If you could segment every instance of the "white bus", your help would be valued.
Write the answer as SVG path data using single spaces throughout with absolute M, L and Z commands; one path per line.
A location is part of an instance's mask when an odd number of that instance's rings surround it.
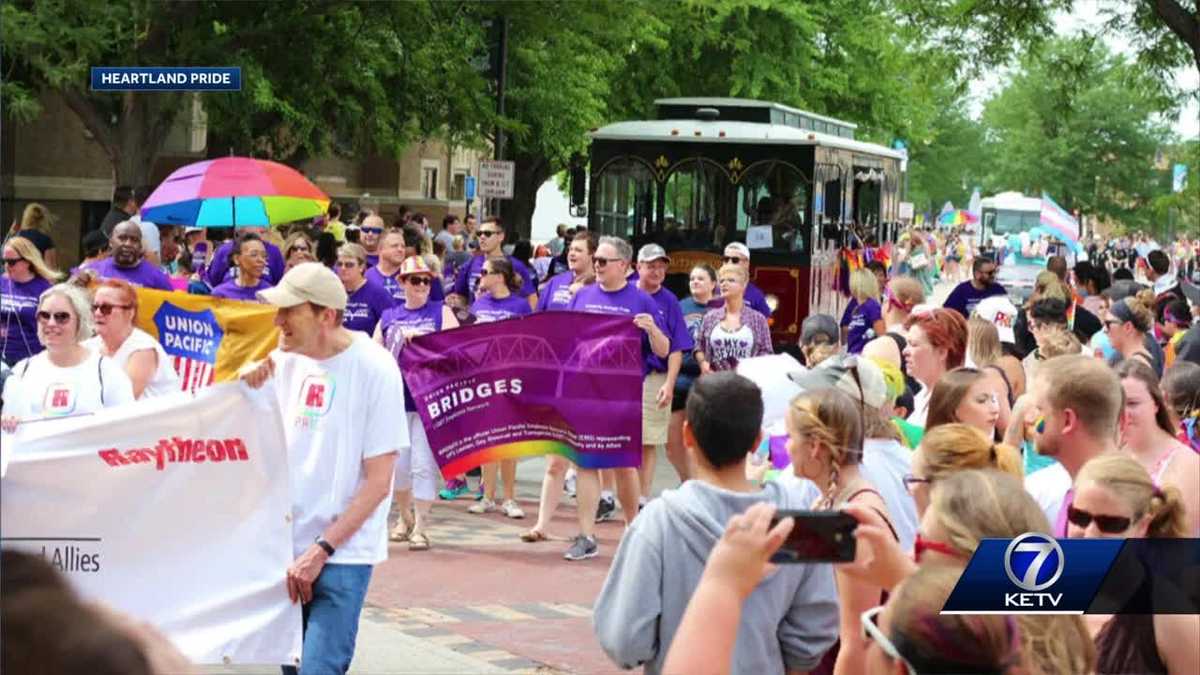
M 997 282 L 1004 286 L 1017 301 L 1024 301 L 1032 291 L 1037 274 L 1044 270 L 1049 256 L 1060 254 L 1071 257 L 1070 248 L 1052 237 L 1041 227 L 1041 198 L 1029 197 L 1017 192 L 1004 192 L 981 200 L 981 225 L 977 244 L 980 250 L 991 250 L 999 263 Z

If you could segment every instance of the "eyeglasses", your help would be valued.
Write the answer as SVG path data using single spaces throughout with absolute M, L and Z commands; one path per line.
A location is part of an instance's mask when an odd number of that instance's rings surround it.
M 927 551 L 932 551 L 956 558 L 961 558 L 965 557 L 962 553 L 949 544 L 944 542 L 925 538 L 918 532 L 914 540 L 914 560 L 919 563 L 922 555 Z
M 336 267 L 341 268 L 353 268 L 358 266 L 358 260 L 344 261 L 339 260 L 335 263 Z
M 120 309 L 125 310 L 132 309 L 133 305 L 117 305 L 104 303 L 106 304 L 97 304 L 93 306 L 93 312 L 97 312 L 104 316 L 110 316 L 115 309 Z
M 909 675 L 916 675 L 916 670 L 900 653 L 898 649 L 877 625 L 877 618 L 884 608 L 882 605 L 864 611 L 860 616 L 860 622 L 863 628 L 864 637 L 876 643 L 886 655 L 892 659 L 903 663 Z
M 289 250 L 289 254 L 295 252 L 302 252 L 307 253 L 311 251 L 310 247 L 306 245 L 296 245 Z
M 725 263 L 735 264 L 739 264 L 745 259 L 738 256 L 724 256 L 721 260 Z
M 1132 519 L 1128 517 L 1094 514 L 1077 508 L 1072 505 L 1067 508 L 1067 520 L 1072 524 L 1082 529 L 1087 527 L 1094 521 L 1101 532 L 1107 534 L 1119 534 L 1127 531 L 1132 523 Z
M 383 228 L 379 227 L 363 227 L 359 229 L 364 233 L 376 234 L 380 234 L 383 232 Z
M 3 258 L 4 264 L 7 266 L 14 266 L 19 263 L 25 261 L 25 259 L 20 257 L 15 258 Z
M 418 286 L 431 285 L 432 283 L 432 278 L 424 276 L 410 276 L 405 279 L 405 282 L 409 284 Z
M 487 238 L 492 236 L 501 234 L 501 231 L 497 230 L 479 230 L 477 234 L 481 238 Z
M 53 322 L 58 325 L 65 325 L 71 320 L 72 316 L 69 312 L 56 312 L 52 313 L 47 311 L 38 311 L 35 316 L 39 322 L 48 323 L 53 319 Z
M 911 491 L 919 484 L 928 484 L 932 483 L 932 479 L 923 477 L 919 477 L 912 474 L 907 474 L 901 479 L 907 490 Z
M 619 259 L 606 258 L 597 256 L 593 256 L 592 261 L 593 265 L 598 268 L 602 268 L 611 262 L 615 262 Z

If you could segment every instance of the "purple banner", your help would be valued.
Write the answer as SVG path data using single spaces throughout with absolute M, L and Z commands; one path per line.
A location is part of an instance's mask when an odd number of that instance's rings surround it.
M 641 455 L 642 338 L 629 317 L 569 312 L 552 312 L 427 334 L 413 339 L 400 354 L 400 366 L 443 476 L 451 477 L 484 463 L 550 453 L 561 454 L 582 468 L 639 467 Z

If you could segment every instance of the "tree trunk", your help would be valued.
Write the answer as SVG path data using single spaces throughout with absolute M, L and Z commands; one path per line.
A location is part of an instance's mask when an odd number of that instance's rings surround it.
M 1153 5 L 1154 11 L 1170 30 L 1186 44 L 1190 50 L 1198 70 L 1200 70 L 1200 21 L 1195 14 L 1191 13 L 1176 0 L 1154 0 Z
M 519 239 L 531 239 L 532 223 L 538 189 L 554 174 L 549 160 L 542 156 L 515 152 L 514 199 L 501 201 L 501 216 L 509 229 Z
M 109 158 L 113 171 L 114 185 L 150 186 L 155 161 L 161 153 L 163 143 L 185 99 L 178 93 L 148 92 L 122 92 L 121 110 L 115 126 L 109 124 L 104 111 L 97 105 L 97 101 L 76 88 L 62 90 L 62 95 L 67 104 L 94 137 Z

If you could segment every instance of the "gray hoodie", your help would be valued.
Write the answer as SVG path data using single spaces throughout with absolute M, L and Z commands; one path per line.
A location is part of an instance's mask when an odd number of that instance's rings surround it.
M 593 611 L 594 630 L 603 649 L 614 662 L 626 670 L 644 664 L 646 673 L 659 673 L 693 591 L 697 587 L 709 553 L 721 537 L 730 518 L 760 501 L 770 501 L 782 509 L 808 509 L 817 495 L 800 487 L 788 487 L 772 482 L 756 493 L 736 493 L 693 479 L 677 489 L 666 491 L 642 510 L 624 536 Z M 835 582 L 831 564 L 785 564 L 761 582 L 744 604 L 730 672 L 766 675 L 813 669 L 837 638 L 839 617 Z

